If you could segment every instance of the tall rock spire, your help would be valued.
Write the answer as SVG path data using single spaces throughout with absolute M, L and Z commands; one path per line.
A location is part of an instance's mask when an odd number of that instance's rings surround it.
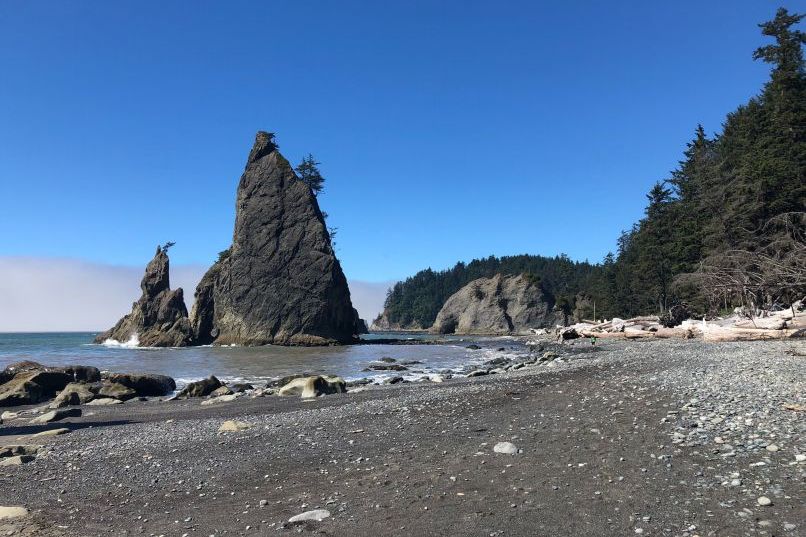
M 306 184 L 299 180 L 288 161 L 281 155 L 270 133 L 258 132 L 237 190 L 235 224 L 232 245 L 208 271 L 197 287 L 191 321 L 196 340 L 200 345 L 209 343 L 254 345 L 269 344 L 296 345 L 323 345 L 353 341 L 357 332 L 356 320 L 346 279 L 332 248 L 330 237 L 316 198 Z

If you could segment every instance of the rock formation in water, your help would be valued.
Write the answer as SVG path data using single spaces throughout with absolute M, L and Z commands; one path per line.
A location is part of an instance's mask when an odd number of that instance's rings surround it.
M 320 345 L 353 342 L 358 331 L 346 279 L 332 248 L 330 237 L 316 198 L 309 187 L 297 177 L 289 162 L 278 151 L 271 134 L 259 131 L 237 190 L 235 226 L 232 245 L 208 271 L 197 287 L 191 321 L 197 343 L 258 345 L 267 344 L 298 345 Z
M 384 309 L 373 321 L 369 328 L 370 331 L 422 331 L 426 329 L 415 322 L 407 325 L 403 325 L 399 323 L 394 323 L 389 320 L 388 312 Z
M 468 283 L 448 299 L 438 314 L 431 331 L 442 334 L 475 334 L 496 335 L 526 333 L 532 328 L 552 326 L 555 322 L 551 298 L 546 296 L 538 284 L 525 275 L 507 276 L 499 274 L 491 278 L 481 278 Z
M 109 339 L 123 343 L 136 340 L 139 346 L 154 347 L 173 347 L 186 346 L 193 343 L 192 332 L 181 288 L 171 291 L 169 283 L 169 261 L 166 248 L 158 247 L 154 258 L 148 263 L 141 284 L 142 296 L 133 305 L 131 313 L 125 316 L 110 330 L 95 337 L 95 343 L 102 343 Z

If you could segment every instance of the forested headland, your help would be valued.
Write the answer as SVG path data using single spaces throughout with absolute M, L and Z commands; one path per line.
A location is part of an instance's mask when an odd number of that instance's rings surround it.
M 426 269 L 393 286 L 386 297 L 384 316 L 393 326 L 429 328 L 444 302 L 452 294 L 474 279 L 503 274 L 526 273 L 539 280 L 542 291 L 560 309 L 579 318 L 597 318 L 628 317 L 643 314 L 662 314 L 680 303 L 696 315 L 711 315 L 740 306 L 751 308 L 783 306 L 806 296 L 806 71 L 803 54 L 806 33 L 797 28 L 804 16 L 780 8 L 772 20 L 759 25 L 763 35 L 774 40 L 753 51 L 753 59 L 771 64 L 771 75 L 759 94 L 726 116 L 721 132 L 709 136 L 700 124 L 695 127 L 677 168 L 648 191 L 644 217 L 617 238 L 615 253 L 608 253 L 601 263 L 576 262 L 563 255 L 552 257 L 525 255 L 479 259 L 440 271 Z

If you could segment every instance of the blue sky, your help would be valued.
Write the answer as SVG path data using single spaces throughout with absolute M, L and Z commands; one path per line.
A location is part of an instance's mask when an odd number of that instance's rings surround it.
M 382 282 L 404 277 L 426 267 L 442 268 L 480 256 L 523 253 L 558 254 L 597 261 L 614 248 L 618 233 L 641 217 L 648 188 L 674 168 L 698 121 L 710 132 L 718 130 L 725 114 L 757 92 L 769 74 L 767 66 L 751 60 L 752 50 L 764 42 L 756 24 L 772 17 L 779 3 L 763 1 L 677 2 L 312 2 L 139 1 L 135 2 L 7 1 L 0 3 L 0 230 L 0 256 L 65 257 L 112 265 L 143 266 L 158 243 L 172 240 L 174 264 L 208 265 L 231 240 L 236 186 L 256 130 L 276 131 L 281 150 L 293 163 L 309 151 L 316 156 L 328 181 L 319 201 L 338 230 L 337 251 L 349 279 Z M 803 2 L 786 2 L 788 8 L 803 11 Z

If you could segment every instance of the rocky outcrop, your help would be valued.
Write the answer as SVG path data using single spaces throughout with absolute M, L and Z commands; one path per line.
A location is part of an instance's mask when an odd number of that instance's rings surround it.
M 139 346 L 152 347 L 178 347 L 190 345 L 193 341 L 191 329 L 181 287 L 172 291 L 169 284 L 169 259 L 165 247 L 158 247 L 154 258 L 148 263 L 141 285 L 142 295 L 138 301 L 133 304 L 131 313 L 123 317 L 112 329 L 97 336 L 94 342 L 101 343 L 111 340 L 122 343 L 132 342 Z
M 481 278 L 470 282 L 448 299 L 438 314 L 431 331 L 442 334 L 473 334 L 496 335 L 526 333 L 532 328 L 552 326 L 555 321 L 555 315 L 552 310 L 553 300 L 544 293 L 538 284 L 525 275 L 506 276 L 500 274 L 490 278 Z
M 390 321 L 388 312 L 385 310 L 375 318 L 369 328 L 370 331 L 398 331 L 403 332 L 412 331 L 416 332 L 425 330 L 426 329 L 417 323 L 403 324 Z
M 65 388 L 73 379 L 67 374 L 62 372 L 41 370 L 32 370 L 18 373 L 0 386 L 0 407 L 34 404 L 50 399 L 58 392 Z
M 232 245 L 208 271 L 197 287 L 191 321 L 197 344 L 290 345 L 319 345 L 353 342 L 358 331 L 346 279 L 333 251 L 329 234 L 315 196 L 307 185 L 298 178 L 290 164 L 278 151 L 271 134 L 259 131 L 237 190 L 236 218 Z

